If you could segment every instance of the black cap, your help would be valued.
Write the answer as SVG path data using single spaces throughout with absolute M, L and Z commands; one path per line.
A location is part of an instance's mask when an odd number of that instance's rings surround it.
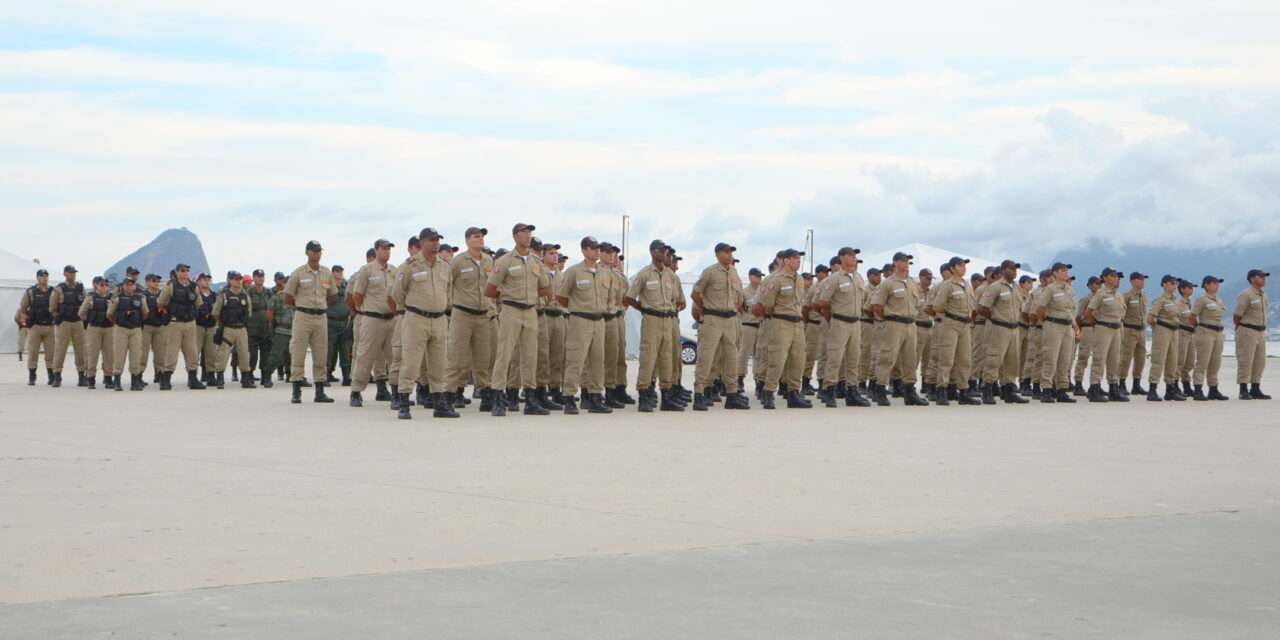
M 376 257 L 376 249 L 372 248 L 368 248 L 366 252 L 366 259 L 370 259 Z
M 92 284 L 96 286 L 98 284 L 102 283 L 106 283 L 109 281 L 105 277 L 101 276 L 94 276 L 92 280 Z
M 407 247 L 411 248 L 420 246 L 421 242 L 418 236 L 415 235 L 410 237 L 407 241 Z
M 1260 269 L 1252 269 L 1248 272 L 1246 280 L 1251 279 L 1256 276 L 1270 277 L 1270 273 L 1264 271 Z
M 1146 279 L 1150 277 L 1137 271 L 1135 271 L 1130 274 L 1129 278 L 1131 281 L 1137 279 Z
M 473 226 L 466 229 L 464 233 L 464 238 L 477 234 L 484 236 L 487 236 L 488 231 L 487 228 L 482 228 Z
M 500 258 L 508 253 L 508 250 L 504 247 L 497 250 L 494 255 L 495 258 Z
M 37 270 L 36 275 L 37 277 L 42 276 L 48 276 L 49 274 L 47 270 L 42 268 Z
M 649 248 L 650 251 L 659 250 L 666 250 L 670 249 L 669 245 L 660 239 L 655 239 L 650 242 Z
M 512 231 L 513 235 L 522 231 L 527 230 L 531 232 L 537 228 L 533 225 L 522 223 L 516 223 L 513 227 Z
M 986 279 L 985 275 L 981 272 L 974 272 L 970 277 L 972 282 L 983 281 L 987 280 Z
M 1202 280 L 1202 287 L 1210 283 L 1214 282 L 1219 283 L 1224 282 L 1224 280 L 1215 276 L 1211 275 L 1206 275 Z
M 532 250 L 541 252 L 544 248 L 543 241 L 542 243 L 541 239 L 535 236 L 531 238 L 530 247 Z
M 1193 282 L 1184 279 L 1180 279 L 1178 283 L 1178 289 L 1190 288 L 1194 288 L 1195 286 Z
M 952 271 L 952 266 L 949 260 L 948 262 L 941 263 L 940 268 L 940 272 L 948 272 Z
M 211 275 L 207 273 L 202 272 L 197 275 L 196 280 L 202 279 L 209 278 L 211 279 Z M 285 277 L 282 274 L 281 277 Z
M 879 275 L 881 272 L 881 270 L 873 267 L 867 271 L 867 276 L 874 275 Z
M 678 262 L 683 260 L 683 257 L 678 255 L 672 254 L 672 261 Z
M 1067 263 L 1059 262 L 1055 262 L 1050 269 L 1050 271 L 1056 271 L 1063 268 L 1068 269 L 1072 269 L 1074 265 Z
M 121 285 L 128 284 L 135 284 L 136 286 L 136 281 L 134 278 L 130 277 L 126 277 L 121 283 Z
M 808 279 L 812 279 L 814 276 L 814 274 L 809 272 L 804 272 L 800 274 L 802 278 Z
M 1087 285 L 1100 284 L 1102 279 L 1098 276 L 1090 276 L 1087 281 Z
M 145 281 L 149 282 L 155 280 L 157 281 L 161 279 L 161 275 L 153 273 L 149 273 L 144 277 Z
M 1046 279 L 1052 277 L 1052 269 L 1042 269 L 1039 273 L 1039 279 Z
M 63 272 L 66 273 L 70 272 L 77 273 L 78 273 L 78 270 L 72 265 L 66 265 L 64 268 Z
M 376 249 L 384 247 L 395 247 L 396 245 L 392 242 L 384 238 L 380 238 L 373 243 L 373 248 Z
M 456 246 L 446 243 L 442 243 L 439 248 L 439 251 L 457 252 L 459 248 Z
M 544 242 L 541 249 L 546 250 L 554 249 L 559 250 L 561 247 L 561 245 L 557 243 L 546 243 Z
M 1105 267 L 1102 271 L 1100 275 L 1104 278 L 1111 275 L 1115 275 L 1123 278 L 1124 273 L 1112 267 Z
M 723 251 L 734 252 L 738 249 L 734 246 L 724 242 L 720 242 L 715 245 L 714 251 L 718 253 Z
M 613 244 L 607 241 L 605 241 L 600 243 L 600 249 L 605 252 L 612 252 L 615 248 Z
M 321 245 L 318 241 L 312 240 L 306 243 L 305 250 L 310 251 L 321 251 L 323 250 Z
M 838 250 L 837 256 L 843 256 L 849 254 L 856 254 L 861 253 L 861 249 L 845 246 Z
M 558 262 L 562 263 L 568 261 L 568 257 L 567 256 L 562 254 L 558 258 Z
M 792 248 L 787 248 L 789 249 L 785 249 L 779 253 L 779 257 L 784 259 L 802 256 L 806 253 Z
M 1022 275 L 1018 280 L 1019 283 L 1028 282 L 1033 282 L 1037 279 L 1031 276 L 1027 275 Z
M 749 268 L 748 275 L 752 275 L 763 276 L 765 275 L 760 269 L 756 267 Z
M 430 227 L 425 227 L 419 232 L 418 236 L 420 240 L 439 239 L 443 237 L 438 231 Z
M 830 272 L 832 270 L 828 265 L 820 264 L 814 269 L 816 273 L 826 272 Z
M 1170 282 L 1178 283 L 1180 280 L 1178 277 L 1171 274 L 1164 274 L 1161 279 L 1161 285 Z
M 177 271 L 190 270 L 191 266 L 184 263 L 178 263 L 175 267 L 175 272 Z
M 597 249 L 601 248 L 601 244 L 595 237 L 591 236 L 585 236 L 580 241 L 580 248 L 592 248 Z
M 330 271 L 341 271 L 345 272 L 345 270 L 343 266 L 334 264 L 336 265 L 331 265 Z
M 915 257 L 910 254 L 903 252 L 899 251 L 894 253 L 892 260 L 895 262 L 901 260 L 911 260 Z
M 1021 264 L 1010 259 L 1006 259 L 1001 262 L 999 268 L 1002 270 L 1006 268 L 1011 267 L 1015 269 L 1021 268 Z
M 959 257 L 961 256 L 954 256 L 946 262 L 948 267 L 952 267 L 958 264 L 966 264 L 970 262 L 970 259 Z
M 259 276 L 264 276 L 265 278 L 265 272 L 262 268 L 258 268 L 253 270 L 252 275 L 256 277 Z
M 917 273 L 918 277 L 928 276 L 928 277 L 932 278 L 933 274 L 931 270 L 927 268 L 923 268 Z
M 284 273 L 280 271 L 278 271 L 274 273 L 273 279 L 281 279 L 286 277 Z
M 126 274 L 139 274 L 140 272 L 136 267 L 132 266 L 127 266 L 125 270 Z
M 827 264 L 830 266 L 834 266 L 840 262 L 840 258 L 838 256 L 834 256 L 829 259 L 829 260 Z
M 242 279 L 242 275 L 238 271 L 234 270 L 227 271 L 226 277 L 228 282 L 234 280 L 238 280 Z

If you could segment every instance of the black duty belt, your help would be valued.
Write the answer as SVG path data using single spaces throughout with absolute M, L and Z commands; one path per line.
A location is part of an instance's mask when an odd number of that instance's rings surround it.
M 391 313 L 379 313 L 367 311 L 360 311 L 359 315 L 381 319 L 387 320 L 390 319 L 394 319 L 395 314 Z
M 859 318 L 832 313 L 832 318 L 838 320 L 849 323 L 855 323 L 860 321 Z
M 704 308 L 702 311 L 703 314 L 724 318 L 733 318 L 737 316 L 737 313 L 732 311 L 724 311 Z
M 874 324 L 874 320 L 869 318 L 861 318 L 860 321 L 866 323 L 870 324 Z
M 975 321 L 975 325 L 977 326 L 981 326 L 985 324 L 987 320 L 983 319 L 979 319 Z
M 1072 320 L 1052 317 L 1046 316 L 1045 320 L 1056 324 L 1065 325 L 1072 325 Z
M 944 315 L 948 318 L 958 322 L 966 324 L 970 322 L 969 318 L 955 314 L 954 314 L 945 311 Z
M 535 305 L 522 303 L 510 300 L 503 300 L 502 303 L 504 305 L 513 307 L 518 309 L 525 310 L 533 309 Z
M 884 320 L 905 324 L 911 324 L 915 321 L 910 318 L 898 316 L 885 316 Z
M 193 322 L 195 318 L 189 319 L 181 319 L 174 317 L 176 318 L 172 318 L 172 322 L 177 323 L 184 323 Z
M 1013 329 L 1017 328 L 1017 323 L 1009 323 L 1000 321 L 993 319 L 989 319 L 990 322 L 996 326 L 1004 328 Z
M 774 314 L 770 317 L 777 319 L 793 323 L 800 323 L 803 319 L 799 316 L 779 314 Z
M 624 315 L 624 311 L 620 310 L 611 314 L 605 314 L 604 318 L 606 321 L 610 320 L 614 320 L 620 318 Z
M 1140 324 L 1135 324 L 1123 323 L 1123 327 L 1127 329 L 1140 330 L 1144 330 L 1144 327 Z
M 1157 326 L 1176 331 L 1178 328 L 1178 326 L 1171 323 L 1167 323 L 1158 319 L 1156 322 Z
M 483 316 L 486 312 L 469 308 L 464 306 L 458 305 L 454 305 L 453 308 L 475 316 Z
M 395 312 L 395 315 L 399 316 L 403 316 L 406 312 L 402 309 L 400 309 Z
M 642 308 L 640 310 L 642 314 L 658 317 L 667 318 L 673 318 L 677 317 L 677 312 L 671 311 L 659 311 Z
M 316 315 L 324 315 L 328 312 L 324 309 L 319 309 L 300 307 L 295 307 L 297 311 L 309 314 Z
M 406 306 L 406 310 L 415 314 L 432 319 L 436 318 L 440 318 L 444 316 L 446 312 L 432 312 L 426 311 L 410 306 Z
M 553 309 L 547 308 L 545 309 L 539 309 L 537 313 L 540 315 L 544 315 L 554 317 L 560 317 L 565 315 L 565 312 L 559 309 Z
M 38 326 L 50 326 L 54 324 L 53 319 L 48 321 L 32 321 L 32 324 Z
M 582 312 L 575 312 L 571 311 L 568 315 L 575 317 L 581 318 L 592 321 L 601 321 L 605 319 L 605 314 L 598 314 Z
M 1188 325 L 1180 325 L 1179 324 L 1178 329 L 1189 333 L 1193 333 L 1195 328 Z
M 223 323 L 223 327 L 226 328 L 236 329 L 241 328 L 245 328 L 247 324 L 239 323 Z
M 931 328 L 934 326 L 932 321 L 915 321 L 915 323 L 918 327 L 925 328 Z
M 757 328 L 761 325 L 760 324 L 759 322 L 742 322 L 743 326 Z
M 1239 326 L 1251 329 L 1258 331 L 1265 331 L 1266 327 L 1263 326 L 1250 324 L 1241 322 Z
M 1096 326 L 1100 326 L 1111 329 L 1121 329 L 1121 323 L 1111 322 L 1107 322 L 1099 320 L 1095 322 Z
M 1206 328 L 1217 332 L 1221 332 L 1224 330 L 1224 326 L 1210 324 L 1206 323 L 1199 323 L 1198 326 Z
M 1019 322 L 1018 325 L 1021 328 L 1025 328 L 1030 329 L 1033 325 L 1023 322 Z

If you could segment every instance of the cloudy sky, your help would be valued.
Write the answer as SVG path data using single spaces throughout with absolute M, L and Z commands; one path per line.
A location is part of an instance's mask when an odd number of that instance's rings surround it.
M 869 3 L 835 2 L 500 2 L 155 1 L 151 0 L 0 2 L 0 214 L 6 221 L 0 247 L 24 256 L 100 270 L 169 227 L 186 226 L 200 235 L 214 268 L 294 267 L 311 237 L 325 243 L 330 261 L 355 261 L 379 235 L 399 240 L 430 224 L 455 241 L 468 224 L 487 226 L 496 247 L 516 220 L 536 223 L 545 239 L 571 244 L 586 233 L 617 240 L 623 214 L 632 215 L 637 262 L 642 238 L 663 237 L 700 266 L 716 240 L 735 242 L 749 265 L 815 231 L 822 256 L 847 243 L 871 252 L 916 240 L 987 257 L 1012 256 L 1039 264 L 1093 236 L 1121 245 L 1209 246 L 1280 240 L 1280 4 L 1272 2 Z

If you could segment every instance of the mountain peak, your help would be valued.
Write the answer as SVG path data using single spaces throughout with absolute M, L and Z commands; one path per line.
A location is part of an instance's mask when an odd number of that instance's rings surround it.
M 105 274 L 114 280 L 123 279 L 127 266 L 134 266 L 143 274 L 156 273 L 167 279 L 169 272 L 180 262 L 190 265 L 193 273 L 209 272 L 209 265 L 198 236 L 184 227 L 168 229 L 159 234 L 156 238 L 125 257 L 106 270 Z

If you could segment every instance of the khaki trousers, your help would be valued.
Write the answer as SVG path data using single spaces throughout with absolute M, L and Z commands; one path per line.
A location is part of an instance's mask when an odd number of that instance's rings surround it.
M 878 324 L 880 335 L 879 353 L 876 364 L 876 382 L 887 387 L 896 376 L 895 369 L 901 372 L 901 380 L 906 384 L 915 384 L 918 380 L 914 365 L 917 361 L 917 334 L 915 325 L 889 321 L 885 321 Z M 904 367 L 901 363 L 910 363 Z
M 802 322 L 791 322 L 774 318 L 769 329 L 768 366 L 765 383 L 765 389 L 770 392 L 777 391 L 780 382 L 785 382 L 789 391 L 800 391 L 801 381 L 805 359 L 805 329 Z
M 755 326 L 750 326 L 743 322 L 740 327 L 739 350 L 737 372 L 737 376 L 745 378 L 749 376 L 749 365 L 756 347 L 759 330 L 759 326 L 758 322 L 754 321 Z M 760 377 L 758 372 L 755 377 Z
M 449 318 L 444 316 L 437 318 L 430 318 L 413 313 L 406 313 L 401 322 L 401 330 L 402 360 L 398 385 L 399 392 L 404 393 L 413 388 L 419 377 L 424 363 L 426 370 L 426 383 L 431 393 L 442 393 L 448 390 L 445 377 L 445 365 L 449 328 Z
M 625 370 L 625 321 L 623 317 L 605 320 L 604 351 L 604 362 L 605 384 L 610 388 L 626 384 Z
M 539 331 L 537 380 L 539 385 L 558 389 L 563 384 L 565 361 L 565 342 L 566 320 L 564 316 L 557 317 L 549 315 L 538 316 Z
M 1074 326 L 1070 324 L 1065 325 L 1048 321 L 1041 327 L 1039 340 L 1041 351 L 1039 381 L 1043 389 L 1066 389 L 1070 387 L 1071 362 L 1074 345 Z
M 142 347 L 141 364 L 141 370 L 145 372 L 150 356 L 154 354 L 154 370 L 158 372 L 163 371 L 171 371 L 172 369 L 168 360 L 167 337 L 167 325 L 142 325 L 141 330 Z
M 247 329 L 243 327 L 237 328 L 223 328 L 222 343 L 218 345 L 214 367 L 210 370 L 216 373 L 224 373 L 233 349 L 235 350 L 239 369 L 243 372 L 251 372 Z M 325 378 L 318 378 L 322 382 Z
M 872 366 L 873 345 L 876 341 L 877 333 L 877 324 L 860 321 L 861 325 L 860 334 L 861 352 L 859 356 L 858 373 L 858 383 L 873 380 L 875 372 Z
M 698 357 L 695 368 L 694 392 L 703 392 L 714 383 L 718 376 L 722 377 L 727 393 L 736 393 L 738 389 L 736 372 L 739 355 L 738 340 L 739 323 L 736 317 L 724 318 L 703 313 L 698 329 Z
M 855 385 L 858 381 L 860 356 L 862 348 L 861 339 L 861 322 L 850 322 L 833 318 L 828 325 L 826 340 L 825 370 L 822 377 L 824 384 L 829 386 L 842 382 Z
M 673 370 L 670 362 L 673 352 L 670 343 L 672 334 L 670 324 L 677 320 L 673 318 L 665 318 L 644 314 L 641 321 L 641 339 L 637 388 L 646 389 L 653 385 L 655 378 L 660 380 L 659 387 L 664 390 L 669 388 L 674 381 Z
M 27 356 L 27 367 L 35 370 L 40 350 L 43 345 L 45 369 L 52 369 L 55 361 L 55 326 L 51 324 L 47 325 L 33 325 L 29 327 L 26 344 Z
M 927 352 L 922 359 L 922 379 L 931 384 L 937 385 L 939 376 L 937 361 L 938 341 L 942 331 L 943 324 L 943 320 L 935 320 L 932 327 L 929 331 L 930 337 Z
M 801 378 L 810 379 L 815 377 L 821 379 L 824 372 L 819 361 L 826 354 L 821 350 L 824 346 L 823 340 L 825 328 L 820 322 L 811 321 L 805 325 L 805 360 Z M 816 371 L 814 365 L 818 365 Z
M 762 384 L 766 378 L 768 373 L 769 331 L 774 322 L 771 318 L 762 318 L 757 332 L 756 343 L 756 347 L 752 357 L 754 361 L 753 370 L 755 380 Z
M 1190 383 L 1192 380 L 1196 359 L 1196 351 L 1194 343 L 1194 331 L 1187 331 L 1180 328 L 1178 334 L 1178 350 L 1180 354 L 1179 358 L 1180 364 L 1178 371 L 1178 379 Z
M 178 362 L 178 353 L 182 352 L 186 371 L 197 371 L 200 366 L 200 346 L 197 340 L 197 326 L 194 321 L 179 322 L 175 320 L 167 326 L 166 351 L 165 361 L 170 371 L 175 370 Z M 212 351 L 205 351 L 207 365 L 212 363 Z M 210 334 L 209 341 L 211 343 L 212 328 L 208 329 Z
M 490 352 L 492 348 L 491 322 L 486 315 L 476 315 L 455 309 L 450 322 L 447 349 L 447 379 L 451 389 L 458 389 L 474 383 L 476 390 L 488 389 L 489 385 L 490 371 Z
M 74 344 L 74 366 L 77 371 L 83 371 L 85 362 L 85 327 L 81 321 L 66 321 L 56 325 L 55 333 L 55 347 L 54 358 L 52 367 L 55 372 L 61 372 L 65 361 L 68 345 Z
M 1154 327 L 1151 351 L 1151 366 L 1148 377 L 1148 382 L 1153 385 L 1159 383 L 1162 373 L 1165 384 L 1173 384 L 1177 382 L 1177 373 L 1179 366 L 1177 342 L 1178 342 L 1177 329 L 1171 329 L 1158 325 Z
M 325 315 L 312 314 L 299 311 L 295 313 L 290 344 L 291 363 L 290 382 L 300 382 L 305 376 L 305 364 L 308 348 L 311 352 L 313 380 L 317 384 L 323 384 L 327 377 L 328 320 Z
M 352 322 L 352 343 L 350 356 L 350 360 L 354 368 L 358 360 L 359 344 L 359 335 L 361 320 L 368 316 L 363 316 L 358 313 L 353 311 Z M 354 381 L 354 372 L 353 375 L 353 383 Z M 267 339 L 269 342 L 269 335 Z
M 605 347 L 604 346 L 606 329 L 604 320 L 590 320 L 570 315 L 564 353 L 565 364 L 563 382 L 563 392 L 567 395 L 576 394 L 580 388 L 586 388 L 589 393 L 599 394 L 604 392 Z M 557 321 L 563 318 L 552 318 Z
M 1042 346 L 1044 328 L 1039 325 L 1033 325 L 1026 330 L 1027 338 L 1025 345 L 1027 350 L 1023 358 L 1023 364 L 1021 377 L 1025 379 L 1029 378 L 1034 383 L 1038 383 L 1044 386 L 1048 386 L 1042 378 L 1043 370 L 1043 351 Z M 1053 378 L 1046 378 L 1047 381 Z
M 983 372 L 983 382 L 988 383 L 1012 384 L 1017 381 L 1017 377 L 1020 372 L 1019 359 L 1020 342 L 1017 328 L 1000 327 L 988 321 L 985 339 L 987 351 Z
M 356 340 L 354 369 L 351 391 L 362 392 L 368 385 L 371 375 L 376 379 L 385 380 L 386 368 L 391 353 L 392 333 L 396 323 L 394 318 L 387 319 L 364 316 L 358 316 L 359 322 L 355 324 Z
M 672 380 L 674 385 L 678 385 L 682 384 L 684 366 L 681 358 L 683 347 L 683 343 L 679 317 L 670 319 L 671 343 L 672 356 L 670 361 Z
M 971 361 L 978 377 L 982 377 L 987 353 L 986 342 L 987 330 L 990 325 L 987 321 L 980 324 L 975 323 L 972 334 L 971 347 Z M 981 382 L 988 382 L 986 379 Z
M 195 324 L 195 340 L 198 351 L 198 355 L 195 361 L 198 367 L 202 365 L 206 372 L 213 371 L 217 360 L 218 349 L 218 345 L 214 343 L 214 337 L 216 330 L 216 326 L 210 327 L 202 327 Z
M 940 386 L 957 385 L 958 389 L 964 390 L 969 388 L 968 383 L 972 373 L 972 330 L 969 322 L 962 322 L 949 318 L 944 318 L 940 323 L 939 334 L 936 339 L 937 369 L 937 377 L 935 383 Z
M 1238 327 L 1236 333 L 1237 384 L 1260 384 L 1265 365 L 1266 355 L 1266 340 L 1263 332 L 1243 327 Z
M 1119 379 L 1124 379 L 1132 367 L 1131 378 L 1140 379 L 1146 363 L 1147 350 L 1145 330 L 1123 327 L 1119 368 Z
M 1075 372 L 1074 378 L 1076 382 L 1082 382 L 1089 365 L 1093 350 L 1093 343 L 1094 327 L 1089 326 L 1085 326 L 1080 329 L 1080 337 L 1078 343 L 1078 347 Z
M 398 313 L 395 318 L 391 331 L 391 345 L 390 349 L 391 353 L 388 374 L 388 378 L 393 384 L 398 386 L 399 381 L 403 349 L 401 341 L 401 327 L 406 313 Z
M 1104 382 L 1103 370 L 1106 369 L 1106 383 L 1113 384 L 1119 383 L 1122 373 L 1120 366 L 1120 354 L 1123 337 L 1120 329 L 1113 329 L 1099 325 L 1093 327 L 1092 346 L 1092 362 L 1090 370 L 1090 384 L 1100 384 Z
M 538 317 L 535 309 L 520 309 L 505 304 L 499 315 L 498 328 L 498 349 L 491 377 L 491 386 L 496 389 L 515 388 L 515 383 L 526 389 L 537 387 Z M 519 381 L 510 378 L 508 369 L 518 349 L 520 354 Z
M 914 365 L 919 371 L 920 380 L 930 383 L 935 383 L 928 370 L 929 353 L 932 347 L 932 340 L 933 328 L 916 325 L 917 347 L 917 358 Z
M 130 374 L 139 375 L 144 371 L 146 354 L 144 345 L 143 330 L 139 328 L 128 328 L 115 326 L 113 337 L 113 349 L 114 375 L 120 375 L 124 370 L 126 358 L 128 358 Z
M 91 326 L 86 329 L 85 346 L 85 372 L 87 376 L 92 377 L 96 375 L 100 358 L 104 375 L 114 375 L 114 368 L 113 327 L 101 327 Z
M 1215 387 L 1219 385 L 1219 373 L 1225 341 L 1224 332 L 1211 330 L 1202 326 L 1197 326 L 1194 335 L 1195 364 L 1194 373 L 1194 385 L 1203 385 L 1207 382 L 1209 386 Z

